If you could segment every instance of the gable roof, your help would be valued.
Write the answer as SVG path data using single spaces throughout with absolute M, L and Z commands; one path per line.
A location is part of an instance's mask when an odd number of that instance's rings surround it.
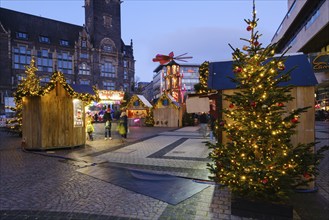
M 287 82 L 283 82 L 278 85 L 283 86 L 291 85 L 296 86 L 314 86 L 318 83 L 315 76 L 311 65 L 306 55 L 304 54 L 300 54 L 296 55 L 289 55 L 285 56 L 286 60 L 285 63 L 285 67 L 286 71 L 288 71 L 295 67 L 295 68 L 291 73 L 291 79 Z M 213 62 L 209 63 L 209 69 L 208 88 L 218 90 L 235 89 L 236 85 L 229 77 L 233 78 L 236 76 L 233 72 L 233 61 L 224 61 L 222 62 Z
M 75 25 L 42 17 L 19 12 L 3 8 L 0 8 L 0 22 L 6 31 L 11 30 L 11 38 L 16 39 L 16 32 L 22 32 L 28 34 L 28 41 L 39 42 L 39 36 L 49 37 L 50 41 L 50 44 L 59 45 L 59 40 L 65 40 L 69 42 L 68 48 L 74 48 L 74 43 L 78 40 L 79 36 L 79 32 L 83 30 L 82 26 Z
M 176 102 L 174 98 L 169 94 L 164 93 L 163 95 L 158 98 L 154 105 L 154 108 L 159 108 L 163 106 L 162 103 L 163 100 L 167 100 L 169 101 L 168 106 L 175 106 L 176 108 L 180 108 L 180 104 L 177 102 Z
M 142 95 L 133 95 L 128 104 L 127 105 L 128 109 L 130 105 L 134 107 L 134 109 L 151 108 L 152 106 L 150 102 Z M 133 104 L 137 101 L 140 101 L 141 103 L 141 105 L 136 106 Z

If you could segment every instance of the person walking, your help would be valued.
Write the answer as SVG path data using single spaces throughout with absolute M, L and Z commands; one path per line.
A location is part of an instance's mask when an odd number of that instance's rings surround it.
M 199 116 L 200 130 L 203 137 L 204 138 L 206 138 L 206 135 L 208 123 L 208 118 L 206 113 L 204 112 Z
M 117 128 L 118 133 L 119 133 L 122 138 L 121 140 L 122 142 L 123 143 L 127 137 L 128 129 L 128 119 L 126 113 L 127 112 L 122 112 L 120 116 Z
M 111 109 L 109 108 L 107 108 L 106 112 L 104 114 L 103 118 L 103 122 L 105 122 L 105 139 L 106 141 L 109 137 L 109 140 L 112 140 L 111 133 L 112 122 Z
M 92 121 L 87 121 L 86 130 L 88 135 L 88 139 L 91 141 L 93 141 L 93 137 L 94 127 L 92 123 L 90 122 Z

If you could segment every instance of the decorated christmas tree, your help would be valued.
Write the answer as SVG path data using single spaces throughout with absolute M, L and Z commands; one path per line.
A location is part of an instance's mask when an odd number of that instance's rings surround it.
M 14 101 L 15 103 L 15 107 L 9 106 L 5 107 L 15 112 L 15 118 L 8 121 L 7 122 L 8 124 L 12 124 L 14 125 L 11 129 L 19 133 L 21 133 L 22 120 L 22 97 L 27 96 L 37 96 L 42 91 L 39 78 L 35 73 L 38 69 L 35 67 L 35 63 L 34 58 L 32 58 L 30 64 L 30 65 L 25 67 L 26 78 L 22 80 L 22 81 L 18 86 L 17 90 L 15 93 Z
M 221 185 L 228 186 L 234 195 L 247 198 L 268 201 L 281 202 L 289 198 L 290 193 L 293 193 L 296 188 L 303 186 L 314 180 L 317 171 L 316 167 L 322 152 L 314 153 L 314 143 L 292 145 L 291 138 L 295 131 L 303 112 L 307 111 L 308 107 L 299 108 L 290 111 L 284 106 L 290 101 L 294 99 L 291 94 L 292 86 L 280 86 L 280 83 L 289 81 L 291 70 L 285 70 L 285 53 L 279 56 L 275 56 L 276 44 L 268 45 L 265 49 L 259 41 L 261 35 L 255 30 L 258 21 L 256 17 L 255 4 L 254 2 L 252 19 L 245 20 L 247 24 L 247 30 L 250 34 L 250 39 L 241 39 L 247 43 L 242 50 L 233 48 L 233 68 L 234 76 L 232 80 L 237 86 L 237 91 L 224 97 L 230 104 L 228 108 L 223 110 L 225 120 L 220 121 L 216 126 L 229 138 L 227 143 L 207 144 L 213 149 L 209 156 L 213 162 L 208 164 L 213 179 Z
M 202 63 L 199 68 L 199 83 L 195 84 L 194 87 L 197 94 L 206 94 L 210 91 L 207 84 L 208 83 L 209 73 L 209 63 L 210 62 L 206 61 Z

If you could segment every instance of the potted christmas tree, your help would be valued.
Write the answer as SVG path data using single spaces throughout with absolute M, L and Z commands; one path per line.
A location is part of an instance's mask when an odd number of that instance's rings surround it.
M 241 39 L 248 43 L 241 49 L 235 49 L 230 45 L 233 50 L 233 68 L 234 76 L 232 80 L 236 85 L 238 90 L 231 95 L 226 95 L 222 98 L 230 103 L 229 108 L 223 110 L 224 120 L 218 122 L 217 128 L 225 132 L 229 140 L 227 143 L 218 143 L 214 144 L 210 143 L 206 144 L 213 149 L 209 156 L 213 162 L 207 165 L 212 174 L 211 178 L 220 184 L 229 188 L 232 193 L 232 214 L 261 219 L 270 219 L 274 214 L 283 215 L 283 218 L 292 218 L 292 206 L 281 206 L 288 203 L 290 195 L 299 187 L 306 186 L 309 182 L 314 181 L 314 177 L 317 173 L 316 165 L 318 164 L 322 152 L 325 148 L 314 154 L 315 143 L 300 144 L 294 145 L 291 141 L 291 136 L 295 133 L 295 129 L 303 112 L 307 112 L 308 106 L 291 110 L 286 109 L 286 104 L 295 98 L 290 93 L 292 86 L 280 86 L 280 83 L 289 81 L 292 70 L 285 70 L 285 52 L 279 56 L 275 55 L 276 44 L 268 45 L 265 49 L 259 41 L 261 35 L 255 30 L 258 21 L 256 17 L 255 2 L 253 2 L 253 15 L 252 19 L 245 20 L 247 24 L 247 30 L 250 34 L 250 39 Z M 265 213 L 256 214 L 260 211 L 265 211 Z M 266 210 L 273 212 L 266 214 Z M 266 206 L 269 202 L 271 206 Z M 280 208 L 289 208 L 283 210 Z

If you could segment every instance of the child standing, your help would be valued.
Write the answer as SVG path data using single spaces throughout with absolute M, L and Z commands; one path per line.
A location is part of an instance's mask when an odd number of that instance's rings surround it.
M 94 127 L 92 123 L 90 122 L 92 121 L 87 121 L 86 130 L 87 131 L 89 140 L 93 141 L 93 137 Z

